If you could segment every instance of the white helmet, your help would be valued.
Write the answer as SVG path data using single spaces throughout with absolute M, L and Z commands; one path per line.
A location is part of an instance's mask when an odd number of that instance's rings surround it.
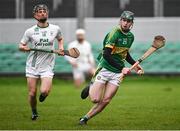
M 85 30 L 83 29 L 77 29 L 76 31 L 76 35 L 81 34 L 85 35 Z

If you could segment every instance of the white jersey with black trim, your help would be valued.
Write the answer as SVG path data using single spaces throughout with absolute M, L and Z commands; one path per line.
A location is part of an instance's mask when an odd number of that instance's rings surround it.
M 75 59 L 68 57 L 69 62 L 70 61 L 73 61 L 79 66 L 77 67 L 84 68 L 82 67 L 86 64 L 94 63 L 94 58 L 92 52 L 91 46 L 89 42 L 85 40 L 85 41 L 82 42 L 84 43 L 80 43 L 76 40 L 72 42 L 68 45 L 68 49 L 72 48 L 74 47 L 78 49 L 80 53 L 80 56 L 79 57 Z
M 23 38 L 21 39 L 21 43 L 26 44 L 28 44 L 30 48 L 45 49 L 54 49 L 54 40 L 62 37 L 62 34 L 59 26 L 51 24 L 49 24 L 48 27 L 42 28 L 36 25 L 33 26 L 25 31 Z M 26 68 L 31 67 L 33 67 L 37 69 L 44 70 L 49 69 L 53 69 L 55 64 L 55 54 L 41 52 L 35 51 L 31 51 L 27 59 L 26 64 Z

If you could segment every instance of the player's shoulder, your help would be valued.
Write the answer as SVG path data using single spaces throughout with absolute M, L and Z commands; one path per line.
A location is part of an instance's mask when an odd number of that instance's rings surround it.
M 77 40 L 73 40 L 75 41 L 72 41 L 68 44 L 77 44 L 78 43 Z
M 76 47 L 77 45 L 77 41 L 76 40 L 71 42 L 67 45 L 71 47 Z
M 90 42 L 86 40 L 84 40 L 84 43 L 88 45 L 90 45 Z
M 129 31 L 127 35 L 130 37 L 133 37 L 134 39 L 134 34 L 133 33 Z
M 57 25 L 53 24 L 49 24 L 49 27 L 55 29 L 59 30 L 61 28 Z
M 84 42 L 85 47 L 86 45 L 88 49 L 89 47 L 90 49 L 91 45 L 90 42 L 86 40 Z
M 114 26 L 116 27 L 113 27 L 109 33 L 108 33 L 110 36 L 115 35 L 119 33 L 120 29 L 118 26 Z
M 114 32 L 120 31 L 120 27 L 118 26 L 114 26 L 112 29 L 112 31 L 116 31 Z
M 38 30 L 38 26 L 36 25 L 34 25 L 32 26 L 27 29 L 26 29 L 25 33 L 28 34 L 34 33 L 33 32 Z

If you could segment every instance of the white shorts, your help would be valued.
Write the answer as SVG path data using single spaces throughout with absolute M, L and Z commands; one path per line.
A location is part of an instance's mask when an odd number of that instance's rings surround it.
M 26 77 L 37 78 L 43 78 L 44 77 L 53 78 L 54 74 L 52 69 L 40 70 L 39 70 L 34 67 L 26 67 Z
M 73 68 L 73 78 L 76 79 L 81 79 L 83 82 L 85 79 L 85 75 L 87 72 L 87 75 L 92 67 L 90 64 L 83 64 L 85 65 L 81 65 L 76 68 Z
M 115 73 L 108 70 L 104 68 L 102 68 L 95 77 L 95 81 L 102 83 L 104 83 L 108 82 L 113 84 L 119 86 L 120 82 L 120 77 L 124 74 L 120 73 Z

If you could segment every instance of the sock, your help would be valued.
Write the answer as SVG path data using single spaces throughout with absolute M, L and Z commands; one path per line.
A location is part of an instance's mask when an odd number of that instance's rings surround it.
M 41 93 L 39 97 L 39 101 L 42 102 L 44 101 L 47 96 L 45 93 Z
M 41 97 L 45 97 L 48 96 L 44 93 L 41 93 L 40 96 Z
M 37 114 L 37 109 L 32 109 L 32 113 L 35 114 Z
M 86 115 L 82 118 L 87 121 L 90 119 L 89 116 Z

